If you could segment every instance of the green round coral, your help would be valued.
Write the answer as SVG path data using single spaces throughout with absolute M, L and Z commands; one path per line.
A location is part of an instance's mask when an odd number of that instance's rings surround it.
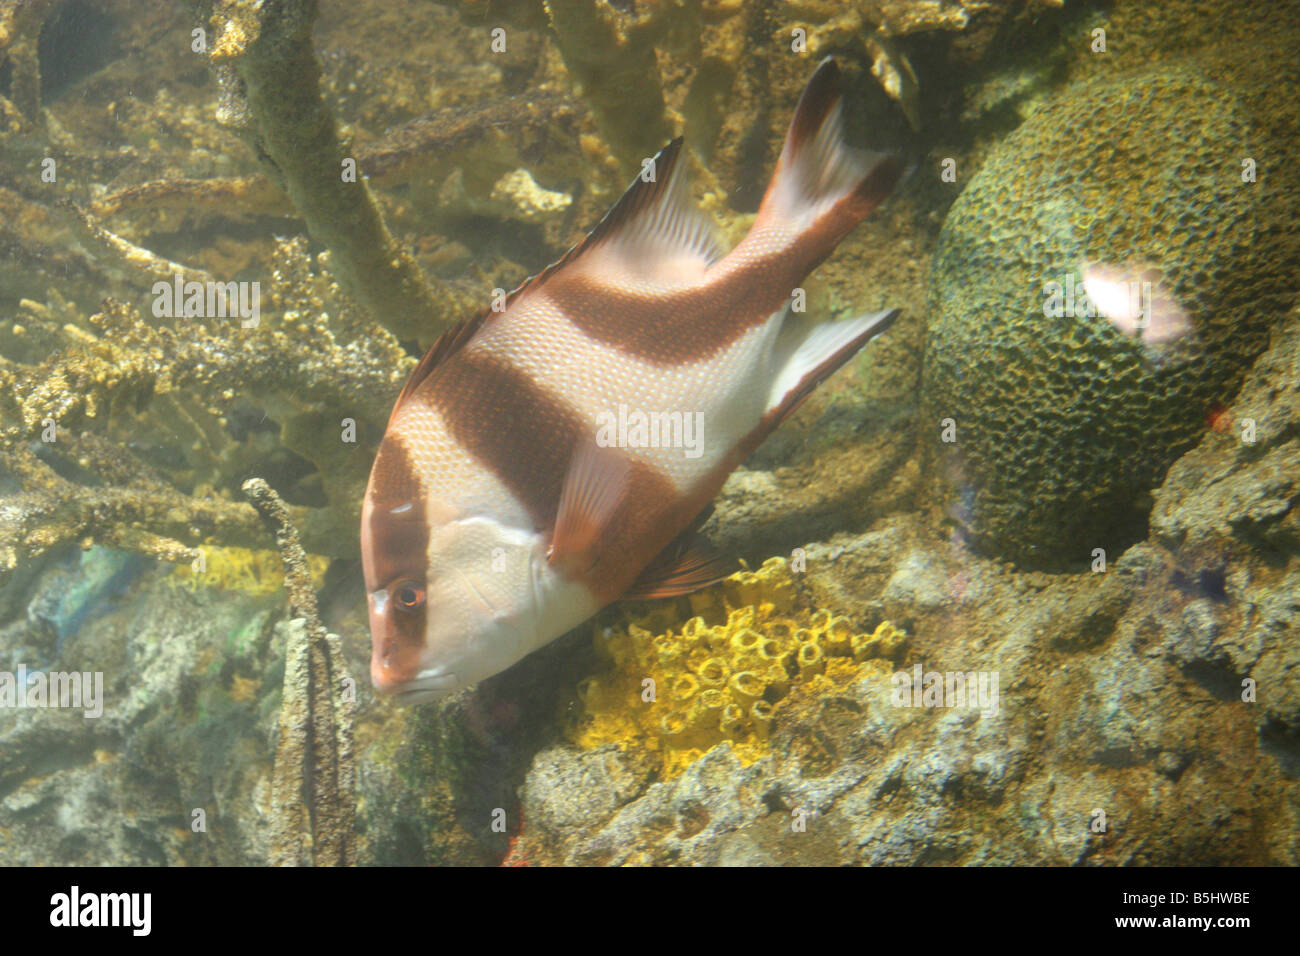
M 1051 566 L 1088 558 L 1093 548 L 1117 549 L 1143 536 L 1150 495 L 1176 457 L 1194 444 L 1216 406 L 1227 405 L 1295 286 L 1294 231 L 1298 191 L 1284 151 L 1256 131 L 1250 75 L 1168 67 L 1074 83 L 1003 141 L 950 209 L 934 255 L 923 397 L 937 440 L 945 437 L 941 422 L 952 419 L 939 459 L 955 492 L 954 513 L 983 548 L 1024 563 Z M 1099 275 L 1150 291 L 1155 307 L 1148 327 L 1124 321 L 1123 308 L 1109 307 L 1110 319 L 1090 309 L 1081 280 Z M 1243 182 L 1243 158 L 1257 162 L 1258 182 Z

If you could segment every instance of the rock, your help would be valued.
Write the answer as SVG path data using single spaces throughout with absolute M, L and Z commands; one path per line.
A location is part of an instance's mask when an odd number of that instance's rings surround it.
M 258 864 L 266 863 L 266 786 L 278 688 L 277 653 L 272 643 L 267 598 L 191 591 L 175 583 L 168 568 L 95 548 L 75 558 L 88 571 L 70 585 L 66 569 L 50 563 L 33 584 L 26 614 L 0 659 L 0 668 L 13 672 L 32 643 L 16 632 L 56 625 L 62 639 L 53 657 L 37 663 L 52 669 L 103 675 L 102 717 L 87 717 L 79 709 L 0 710 L 0 832 L 8 833 L 0 858 L 11 864 L 141 865 Z M 200 810 L 204 827 L 194 828 Z
M 1248 581 L 1225 584 L 1227 594 L 1250 593 L 1259 619 L 1247 623 L 1235 601 L 1182 590 L 1176 556 L 1155 542 L 1136 544 L 1103 571 L 1064 575 L 1018 572 L 919 533 L 920 519 L 899 517 L 859 536 L 845 535 L 809 549 L 809 573 L 819 593 L 849 595 L 864 571 L 886 591 L 882 604 L 909 608 L 911 641 L 898 671 L 976 672 L 1000 677 L 997 708 L 896 706 L 891 667 L 859 680 L 851 689 L 788 713 L 774 728 L 770 754 L 744 767 L 728 743 L 713 748 L 675 779 L 629 786 L 622 766 L 636 750 L 549 748 L 536 757 L 519 794 L 525 824 L 521 840 L 533 860 L 546 863 L 618 865 L 961 864 L 1037 865 L 1294 862 L 1290 820 L 1297 752 L 1288 729 L 1295 717 L 1287 682 L 1289 643 L 1282 635 L 1300 601 L 1255 590 Z M 1236 674 L 1250 674 L 1277 701 L 1251 705 L 1242 700 Z M 1222 829 L 1229 840 L 1204 839 Z
M 1256 545 L 1292 553 L 1300 542 L 1300 513 L 1295 506 L 1300 499 L 1300 440 L 1295 437 L 1300 425 L 1300 384 L 1294 371 L 1300 367 L 1300 310 L 1296 310 L 1278 327 L 1269 350 L 1260 357 L 1230 412 L 1222 416 L 1222 429 L 1208 433 L 1197 447 L 1171 468 L 1164 486 L 1155 493 L 1150 527 L 1162 544 L 1187 555 L 1204 555 L 1204 565 L 1220 562 L 1224 554 L 1243 553 Z
M 932 556 L 919 551 L 912 551 L 902 560 L 886 585 L 881 597 L 887 608 L 892 604 L 900 605 L 904 608 L 922 610 L 934 610 L 950 602 L 950 589 L 947 575 L 944 569 L 934 561 Z
M 607 746 L 591 751 L 581 752 L 559 747 L 546 750 L 536 756 L 521 795 L 529 824 L 553 835 L 552 839 L 563 840 L 565 833 L 598 825 L 643 791 L 647 776 L 646 769 L 636 769 L 632 761 L 615 746 Z
M 1269 348 L 1254 365 L 1233 407 L 1224 414 L 1224 430 L 1207 433 L 1198 446 L 1173 465 L 1163 486 L 1155 492 L 1151 524 L 1153 538 L 1168 549 L 1185 603 L 1176 622 L 1173 609 L 1159 617 L 1170 635 L 1169 654 L 1190 675 L 1225 700 L 1244 701 L 1258 729 L 1260 745 L 1292 777 L 1300 771 L 1300 651 L 1293 638 L 1300 626 L 1300 393 L 1295 370 L 1300 367 L 1300 312 L 1297 308 L 1275 331 Z

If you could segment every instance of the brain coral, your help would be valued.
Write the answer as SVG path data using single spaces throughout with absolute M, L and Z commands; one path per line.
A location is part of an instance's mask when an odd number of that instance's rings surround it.
M 577 707 L 569 712 L 566 730 L 570 740 L 587 749 L 609 743 L 638 747 L 657 754 L 665 777 L 675 776 L 712 747 L 727 739 L 743 765 L 748 765 L 766 753 L 769 734 L 788 706 L 833 692 L 867 674 L 889 673 L 882 661 L 900 656 L 907 634 L 884 621 L 870 633 L 856 632 L 848 619 L 801 602 L 794 577 L 784 559 L 771 558 L 756 572 L 743 571 L 712 588 L 689 596 L 690 617 L 673 604 L 658 604 L 646 614 L 630 616 L 621 627 L 597 628 L 594 643 L 606 669 L 582 681 L 576 689 Z
M 1047 566 L 1087 558 L 1094 547 L 1119 548 L 1142 536 L 1152 490 L 1178 455 L 1194 444 L 1216 406 L 1227 404 L 1295 289 L 1294 228 L 1300 191 L 1277 133 L 1296 124 L 1259 115 L 1263 107 L 1285 117 L 1296 105 L 1262 97 L 1260 72 L 1202 67 L 1157 68 L 1073 83 L 1002 142 L 953 205 L 944 224 L 934 258 L 923 396 L 944 472 L 958 490 L 954 512 L 980 546 L 1020 562 Z M 1146 326 L 1136 323 L 1126 294 L 1117 306 L 1098 291 L 1096 306 L 1082 290 L 1084 277 L 1109 281 L 1111 289 L 1138 290 L 1134 304 L 1155 303 Z M 1243 158 L 1257 163 L 1257 182 L 1243 181 Z M 945 437 L 941 425 L 949 417 L 956 428 Z

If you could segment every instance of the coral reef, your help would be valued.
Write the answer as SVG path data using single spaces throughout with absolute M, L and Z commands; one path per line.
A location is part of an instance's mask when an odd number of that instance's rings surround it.
M 605 140 L 629 170 L 639 169 L 643 158 L 652 157 L 670 137 L 656 61 L 655 43 L 662 40 L 670 25 L 689 28 L 689 21 L 698 17 L 700 0 L 655 5 L 638 12 L 625 12 L 606 0 L 546 0 L 545 7 L 568 72 L 580 86 L 580 93 L 592 107 Z
M 77 96 L 61 96 L 66 78 L 30 74 L 35 88 L 3 129 L 0 235 L 0 337 L 6 532 L 0 575 L 72 542 L 132 549 L 189 564 L 198 545 L 252 546 L 259 536 L 252 513 L 235 495 L 253 460 L 292 472 L 283 488 L 312 551 L 347 558 L 367 447 L 410 360 L 384 322 L 413 339 L 435 335 L 438 319 L 478 307 L 490 287 L 518 282 L 526 270 L 497 254 L 436 233 L 468 215 L 475 235 L 485 216 L 535 225 L 553 256 L 602 210 L 622 178 L 606 161 L 613 143 L 601 143 L 585 104 L 561 91 L 571 78 L 548 56 L 543 17 L 514 7 L 436 14 L 408 56 L 370 64 L 340 53 L 339 42 L 360 34 L 384 36 L 401 17 L 381 11 L 329 11 L 320 29 L 314 4 L 194 4 L 207 37 L 206 58 L 191 46 L 193 22 L 178 9 L 140 24 L 130 3 L 97 0 L 84 12 L 118 28 L 103 71 L 72 74 Z M 733 4 L 704 3 L 628 13 L 607 5 L 573 4 L 550 11 L 557 40 L 610 29 L 648 56 L 672 100 L 661 110 L 673 123 L 686 122 L 695 148 L 729 170 L 749 147 L 721 129 L 725 119 L 743 140 L 764 124 L 769 154 L 783 133 L 773 112 L 732 86 L 736 54 L 760 14 Z M 233 329 L 220 323 L 149 320 L 145 288 L 178 275 L 195 282 L 262 276 L 270 301 L 258 330 Z M 43 29 L 55 38 L 70 27 L 47 3 L 4 5 L 6 53 Z M 482 63 L 468 39 L 498 15 L 510 24 L 510 57 Z M 424 235 L 412 247 L 428 270 L 470 278 L 418 281 L 380 219 Z M 431 43 L 449 57 L 433 90 L 410 84 L 411 63 Z M 307 254 L 305 242 L 246 241 L 249 231 L 303 229 L 329 246 L 328 255 Z M 319 440 L 346 418 L 358 422 L 359 440 L 350 447 Z M 707 201 L 730 225 L 729 184 L 707 186 Z M 219 125 L 211 123 L 212 89 L 192 67 L 206 60 L 216 71 Z M 246 433 L 239 420 L 260 415 L 280 440 Z M 360 180 L 345 184 L 333 165 L 343 157 L 357 158 Z M 792 97 L 808 64 L 791 62 L 782 80 Z M 487 98 L 473 81 L 479 67 L 503 92 Z M 583 93 L 606 105 L 623 95 L 597 84 Z M 59 441 L 26 446 L 52 420 Z M 332 276 L 373 311 L 361 317 Z M 61 173 L 47 182 L 35 173 L 49 159 Z M 195 244 L 177 238 L 197 228 L 209 241 Z M 357 82 L 387 93 L 358 97 Z M 636 116 L 637 134 L 657 127 Z M 760 151 L 743 162 L 766 164 Z
M 272 178 L 283 188 L 312 233 L 330 248 L 342 284 L 383 324 L 404 338 L 422 337 L 429 341 L 462 314 L 446 289 L 436 288 L 391 236 L 361 173 L 347 174 L 348 150 L 338 137 L 335 121 L 319 89 L 320 69 L 310 35 L 318 10 L 315 0 L 292 0 L 262 7 L 231 0 L 199 3 L 203 20 L 212 25 L 215 35 L 211 58 L 233 102 L 222 105 L 226 120 L 248 135 Z
M 552 746 L 538 754 L 521 790 L 525 826 L 515 850 L 538 863 L 585 865 L 1165 865 L 1297 864 L 1300 685 L 1293 639 L 1300 588 L 1300 536 L 1295 526 L 1298 401 L 1293 372 L 1300 357 L 1300 312 L 1292 312 L 1246 379 L 1225 429 L 1213 431 L 1175 464 L 1157 492 L 1151 539 L 1132 546 L 1104 571 L 1073 574 L 1017 571 L 940 539 L 918 513 L 895 516 L 862 535 L 841 534 L 807 548 L 809 596 L 817 604 L 882 594 L 875 614 L 915 623 L 901 672 L 917 662 L 932 670 L 997 673 L 1001 690 L 997 712 L 897 705 L 889 675 L 869 669 L 859 679 L 784 715 L 761 758 L 750 763 L 725 741 L 671 779 L 647 775 L 634 748 Z M 1242 425 L 1258 424 L 1256 444 L 1242 442 Z
M 856 633 L 849 620 L 828 610 L 796 606 L 797 585 L 784 558 L 771 558 L 756 572 L 741 571 L 721 584 L 687 598 L 694 617 L 674 621 L 674 608 L 658 608 L 626 620 L 621 627 L 598 627 L 594 645 L 609 669 L 584 679 L 577 687 L 578 709 L 570 711 L 569 737 L 580 746 L 593 749 L 609 742 L 659 753 L 664 777 L 673 777 L 725 739 L 744 766 L 764 756 L 774 723 L 780 722 L 787 697 L 808 698 L 824 696 L 860 676 L 860 664 L 869 659 L 897 659 L 906 642 L 906 634 L 883 621 L 870 633 Z M 653 683 L 654 695 L 647 701 L 647 679 Z
M 54 5 L 51 0 L 5 0 L 0 5 L 0 66 L 8 64 L 11 68 L 10 92 L 13 104 L 23 116 L 31 121 L 40 115 L 40 70 L 37 49 L 37 39 L 44 21 L 49 16 Z
M 1213 409 L 1227 403 L 1293 294 L 1294 240 L 1288 225 L 1300 211 L 1300 179 L 1283 159 L 1286 141 L 1259 127 L 1261 85 L 1271 82 L 1250 66 L 1213 70 L 1193 62 L 1073 83 L 1004 141 L 962 193 L 945 221 L 933 263 L 933 295 L 923 387 L 927 426 L 954 489 L 953 513 L 984 547 L 1017 560 L 1043 565 L 1087 560 L 1095 547 L 1114 553 L 1140 536 L 1149 498 L 1172 461 L 1199 438 Z M 1245 157 L 1258 157 L 1259 181 L 1242 175 Z
M 340 422 L 352 418 L 363 436 L 381 431 L 389 400 L 412 361 L 388 333 L 342 308 L 331 317 L 323 306 L 337 291 L 324 270 L 313 272 L 300 241 L 282 243 L 276 257 L 277 286 L 269 301 L 272 312 L 251 329 L 179 320 L 170 325 L 150 324 L 125 303 L 112 302 L 90 320 L 91 332 L 59 322 L 59 316 L 36 304 L 28 305 L 29 322 L 67 340 L 65 345 L 39 362 L 0 364 L 0 467 L 20 485 L 0 513 L 6 532 L 0 552 L 0 574 L 67 541 L 98 541 L 190 562 L 197 556 L 191 546 L 204 542 L 250 546 L 260 538 L 251 509 L 221 496 L 186 494 L 113 434 L 133 434 L 152 407 L 164 403 L 196 440 L 187 450 L 190 487 L 229 482 L 221 456 L 235 444 L 228 432 L 230 413 L 249 399 L 275 406 L 285 423 L 286 441 L 324 465 L 326 491 L 336 510 L 316 509 L 310 517 L 298 512 L 310 545 L 316 553 L 352 552 L 339 530 L 352 527 L 369 462 L 357 445 L 339 441 L 337 449 L 319 439 L 322 426 L 341 436 Z M 316 428 L 294 428 L 300 416 L 308 416 Z M 25 324 L 8 329 L 13 336 L 31 335 Z M 44 435 L 34 450 L 27 443 Z
M 265 865 L 268 860 L 269 783 L 283 669 L 282 598 L 182 588 L 155 580 L 146 563 L 100 548 L 74 553 L 67 566 L 31 564 L 34 577 L 25 582 L 20 614 L 0 625 L 0 668 L 13 673 L 21 664 L 103 674 L 103 718 L 89 719 L 72 709 L 5 709 L 0 718 L 0 859 L 11 865 Z M 55 642 L 57 608 L 67 600 L 69 583 L 102 564 L 112 565 L 113 588 L 99 590 L 79 612 L 76 626 Z
M 985 0 L 466 0 L 453 4 L 88 0 L 0 0 L 0 667 L 103 673 L 103 718 L 64 709 L 0 709 L 0 861 L 13 865 L 532 864 L 1297 864 L 1300 704 L 1296 652 L 1299 314 L 1284 301 L 1299 257 L 1290 153 L 1300 121 L 1279 92 L 1296 85 L 1294 5 L 1202 0 L 990 3 Z M 793 416 L 725 485 L 704 534 L 753 565 L 800 547 L 801 572 L 775 560 L 692 599 L 616 608 L 472 690 L 435 705 L 395 709 L 369 687 L 366 604 L 354 561 L 360 491 L 393 394 L 436 328 L 556 258 L 607 209 L 641 159 L 681 132 L 694 155 L 698 199 L 731 239 L 743 233 L 765 188 L 801 84 L 826 52 L 845 68 L 849 135 L 874 149 L 912 143 L 918 173 L 821 267 L 806 291 L 816 315 L 902 306 L 901 321 Z M 969 248 L 996 250 L 1017 207 L 1042 206 L 1014 273 L 944 240 L 942 271 L 992 271 L 969 287 L 1019 311 L 952 314 L 965 323 L 1041 315 L 1043 271 L 1088 250 L 1179 264 L 1159 288 L 1204 313 L 1187 342 L 1145 342 L 1080 318 L 1073 380 L 1139 390 L 1143 381 L 1195 378 L 1195 353 L 1217 341 L 1223 371 L 1203 425 L 1147 426 L 1120 470 L 1151 530 L 1118 514 L 1104 569 L 1026 570 L 968 549 L 932 496 L 936 408 L 917 406 L 932 250 L 949 205 L 965 190 L 948 226 Z M 261 282 L 261 322 L 152 314 L 153 283 Z M 1035 405 L 1027 380 L 1001 377 L 1007 339 L 987 339 L 982 366 L 959 353 L 971 404 L 952 411 L 965 452 L 972 410 Z M 997 707 L 906 705 L 893 692 L 914 670 L 1000 678 Z M 1187 130 L 1162 178 L 1164 112 L 1124 116 L 1182 92 Z M 285 550 L 273 560 L 264 520 L 241 490 L 253 474 L 281 493 L 271 524 Z M 1078 465 L 1020 430 L 1007 440 L 1059 472 Z M 1090 395 L 1056 388 L 1049 423 L 1081 413 Z M 776 666 L 753 670 L 766 645 L 802 633 Z M 1041 334 L 1019 354 L 1049 360 L 1059 338 Z M 1157 402 L 1144 391 L 1120 413 L 1149 421 Z M 1049 146 L 1057 151 L 1026 181 L 1020 161 Z M 1115 446 L 1101 415 L 1086 448 Z M 1239 181 L 1246 150 L 1259 164 L 1256 184 Z M 1046 174 L 1084 170 L 1076 193 Z M 1088 48 L 1096 27 L 1107 31 L 1109 53 Z M 1007 492 L 1033 512 L 1034 486 Z M 1268 341 L 1236 397 L 1233 383 Z

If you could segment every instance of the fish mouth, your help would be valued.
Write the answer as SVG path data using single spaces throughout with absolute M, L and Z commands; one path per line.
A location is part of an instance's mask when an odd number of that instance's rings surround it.
M 420 675 L 409 681 L 381 689 L 399 705 L 408 706 L 440 699 L 449 695 L 460 689 L 462 683 L 455 674 L 441 673 Z

